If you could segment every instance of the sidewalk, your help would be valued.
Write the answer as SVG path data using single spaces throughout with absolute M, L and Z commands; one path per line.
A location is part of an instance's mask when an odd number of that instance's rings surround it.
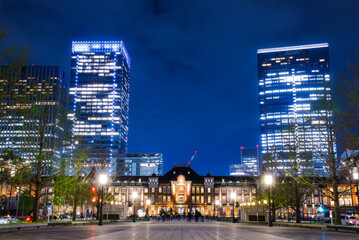
M 77 221 L 73 222 L 69 221 L 54 221 L 52 222 L 46 223 L 48 222 L 40 223 L 9 224 L 0 225 L 0 233 L 3 232 L 19 231 L 28 230 L 32 230 L 48 228 L 59 227 L 65 227 L 83 225 L 98 225 L 98 221 Z M 115 223 L 126 222 L 123 220 L 105 220 L 104 219 L 103 224 L 110 224 Z
M 302 223 L 284 222 L 273 222 L 273 226 L 293 227 L 302 228 L 315 229 L 324 231 L 333 231 L 350 232 L 354 232 L 359 233 L 359 226 L 355 226 L 337 225 L 317 224 Z M 244 222 L 242 223 L 253 224 L 258 224 L 262 225 L 268 223 L 262 222 Z

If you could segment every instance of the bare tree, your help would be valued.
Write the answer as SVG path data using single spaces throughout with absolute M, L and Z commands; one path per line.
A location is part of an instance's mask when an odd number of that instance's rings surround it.
M 312 139 L 313 142 L 311 150 L 316 163 L 321 165 L 324 170 L 324 174 L 327 178 L 321 178 L 317 173 L 313 171 L 313 175 L 317 175 L 317 182 L 326 187 L 325 192 L 334 201 L 334 208 L 335 224 L 341 224 L 339 200 L 342 195 L 347 193 L 347 187 L 340 191 L 339 187 L 352 169 L 356 164 L 357 158 L 353 156 L 346 157 L 347 148 L 355 148 L 359 146 L 357 131 L 358 125 L 353 124 L 358 118 L 357 111 L 351 112 L 356 95 L 357 89 L 347 86 L 353 86 L 351 78 L 345 78 L 343 74 L 340 81 L 337 85 L 326 83 L 326 88 L 330 90 L 313 104 L 313 113 L 317 115 L 317 120 L 311 120 L 312 128 L 316 133 L 316 139 Z M 343 105 L 343 99 L 345 99 L 346 104 Z M 358 154 L 352 150 L 351 154 Z M 348 99 L 347 95 L 351 96 Z
M 292 208 L 296 213 L 296 222 L 301 223 L 301 210 L 305 201 L 304 197 L 307 191 L 311 186 L 308 182 L 311 176 L 313 163 L 310 150 L 308 152 L 308 144 L 306 138 L 306 128 L 295 123 L 287 126 L 281 131 L 282 144 L 275 147 L 273 152 L 265 156 L 266 161 L 264 167 L 272 171 L 275 175 L 279 176 L 282 182 L 282 188 L 286 189 L 286 206 Z
M 340 142 L 344 144 L 346 148 L 357 150 L 359 149 L 359 115 L 358 111 L 359 101 L 359 54 L 355 53 L 354 57 L 352 62 L 348 63 L 345 70 L 339 74 L 337 86 L 335 90 L 334 97 L 335 103 L 337 104 L 336 109 L 336 124 L 338 125 L 339 137 Z

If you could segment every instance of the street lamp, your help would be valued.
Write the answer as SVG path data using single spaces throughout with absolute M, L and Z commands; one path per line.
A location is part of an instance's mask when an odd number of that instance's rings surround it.
M 216 201 L 215 199 L 216 213 L 216 217 L 218 217 L 218 211 L 219 203 L 220 203 L 218 199 Z
M 356 183 L 356 187 L 357 203 L 357 210 L 359 210 L 359 193 L 358 189 L 359 175 L 359 171 L 358 167 L 355 167 L 353 170 L 353 179 Z
M 232 219 L 232 223 L 235 223 L 235 219 L 234 215 L 235 207 L 236 193 L 235 192 L 231 192 L 230 196 L 231 198 L 232 200 L 233 198 L 233 212 Z
M 104 186 L 108 181 L 108 176 L 105 174 L 100 174 L 99 177 L 98 181 L 101 186 L 101 193 L 100 210 L 100 215 L 99 224 L 97 225 L 102 226 L 103 224 L 103 198 L 104 190 Z
M 135 190 L 132 194 L 133 206 L 133 222 L 135 222 L 135 212 L 136 214 L 135 209 L 136 199 L 138 195 L 138 194 Z
M 147 208 L 147 214 L 146 212 L 147 216 L 148 221 L 149 219 L 149 207 L 151 203 L 150 199 L 148 199 L 146 200 Z
M 268 210 L 269 208 L 268 216 L 269 220 L 268 218 L 268 226 L 271 227 L 273 226 L 271 212 L 271 199 L 270 194 L 271 186 L 273 182 L 273 176 L 271 175 L 265 175 L 264 180 L 265 184 L 268 185 Z

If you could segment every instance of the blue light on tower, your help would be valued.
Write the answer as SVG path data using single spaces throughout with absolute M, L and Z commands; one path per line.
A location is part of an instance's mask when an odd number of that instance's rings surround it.
M 71 84 L 70 93 L 73 97 L 73 135 L 74 139 L 80 139 L 75 149 L 85 149 L 88 153 L 88 167 L 97 166 L 99 162 L 105 161 L 110 175 L 115 165 L 119 155 L 127 152 L 128 127 L 129 89 L 130 59 L 122 41 L 80 41 L 72 43 L 72 59 Z M 118 116 L 122 116 L 126 121 L 121 121 Z

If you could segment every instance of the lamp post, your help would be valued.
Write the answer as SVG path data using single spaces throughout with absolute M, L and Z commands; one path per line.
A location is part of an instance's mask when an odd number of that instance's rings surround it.
M 148 221 L 149 219 L 149 207 L 151 203 L 150 199 L 147 199 L 146 201 L 147 207 L 146 211 L 147 219 Z
M 219 204 L 219 200 L 217 200 L 219 199 L 215 200 L 216 212 L 216 216 L 218 219 L 218 210 Z
M 353 170 L 353 179 L 356 183 L 356 187 L 357 203 L 357 211 L 359 211 L 359 193 L 358 189 L 359 175 L 358 167 L 355 167 Z
M 268 226 L 271 227 L 273 226 L 271 212 L 271 200 L 270 193 L 271 187 L 273 180 L 273 179 L 272 175 L 265 175 L 264 181 L 267 186 L 268 184 L 268 210 L 269 208 L 268 216 L 269 220 L 268 218 Z
M 133 206 L 133 221 L 134 223 L 136 221 L 135 216 L 135 212 L 136 214 L 135 209 L 136 199 L 138 195 L 138 194 L 135 190 L 132 194 Z
M 105 174 L 100 174 L 99 177 L 99 183 L 101 186 L 101 193 L 100 210 L 100 215 L 99 224 L 97 225 L 102 226 L 103 224 L 103 200 L 104 190 L 104 186 L 108 181 L 108 176 Z
M 233 201 L 233 210 L 232 219 L 232 223 L 235 223 L 235 216 L 234 215 L 235 207 L 236 193 L 235 192 L 231 192 L 230 196 Z

